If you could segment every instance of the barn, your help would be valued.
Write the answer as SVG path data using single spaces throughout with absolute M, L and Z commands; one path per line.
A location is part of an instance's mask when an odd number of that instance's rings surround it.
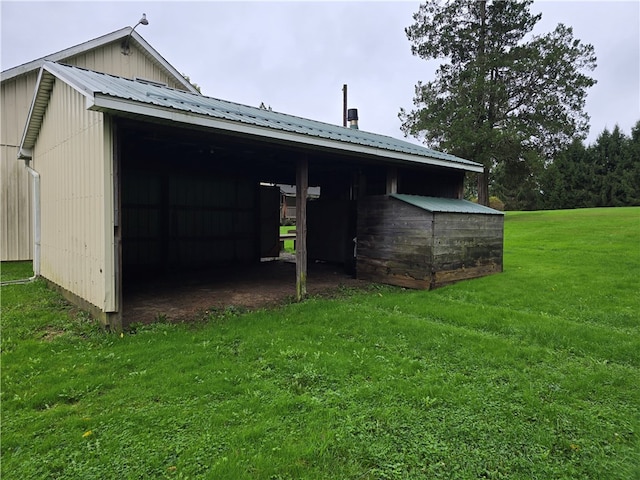
M 0 166 L 0 261 L 29 260 L 33 258 L 32 178 L 22 162 L 17 162 L 18 151 L 40 69 L 46 60 L 77 66 L 133 79 L 137 78 L 161 83 L 173 88 L 199 93 L 189 82 L 131 27 L 126 27 L 116 31 L 4 71 L 0 75 Z
M 20 144 L 20 157 L 40 179 L 34 211 L 34 264 L 38 273 L 113 329 L 120 329 L 127 306 L 126 287 L 138 281 L 153 282 L 160 277 L 205 272 L 215 276 L 216 269 L 236 265 L 252 265 L 277 252 L 279 246 L 280 184 L 296 185 L 296 291 L 299 299 L 306 294 L 307 263 L 311 260 L 338 264 L 355 273 L 382 283 L 405 284 L 396 278 L 416 277 L 410 287 L 429 288 L 447 282 L 502 270 L 502 216 L 470 208 L 462 199 L 464 174 L 483 170 L 479 164 L 393 138 L 208 97 L 141 79 L 132 79 L 54 62 L 44 62 L 39 72 L 35 92 Z M 398 202 L 411 206 L 408 195 L 421 213 L 406 211 L 405 232 L 420 244 L 415 247 L 425 255 L 408 258 L 405 265 L 370 267 L 387 243 L 385 228 L 401 230 L 384 219 L 381 231 L 371 226 L 379 206 Z M 439 235 L 473 233 L 471 240 L 448 242 L 447 259 L 433 263 Z M 466 269 L 465 275 L 424 279 L 437 263 L 444 271 Z M 447 199 L 453 212 L 429 210 L 426 198 Z M 308 185 L 319 187 L 320 197 L 307 205 Z M 485 242 L 475 230 L 485 228 L 492 239 Z M 493 219 L 491 224 L 475 220 L 481 216 Z M 446 219 L 443 214 L 459 215 L 455 221 Z M 429 228 L 422 236 L 413 233 Z M 423 263 L 417 271 L 412 264 Z M 470 257 L 455 261 L 454 256 Z

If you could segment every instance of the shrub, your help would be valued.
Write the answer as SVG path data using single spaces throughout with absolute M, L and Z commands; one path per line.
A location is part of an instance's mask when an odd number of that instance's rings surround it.
M 503 201 L 499 198 L 496 196 L 490 196 L 489 201 L 489 206 L 494 209 L 497 210 L 504 211 L 505 207 L 505 205 Z

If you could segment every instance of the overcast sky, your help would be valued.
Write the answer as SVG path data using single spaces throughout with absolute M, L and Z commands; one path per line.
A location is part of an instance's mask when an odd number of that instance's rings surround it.
M 102 2 L 16 2 L 1 0 L 1 70 L 5 70 L 136 23 L 144 11 L 150 24 L 136 29 L 167 61 L 201 87 L 204 95 L 255 106 L 263 102 L 277 111 L 337 124 L 342 124 L 342 84 L 348 84 L 349 108 L 359 108 L 360 129 L 402 138 L 398 113 L 400 106 L 411 110 L 415 82 L 432 80 L 438 61 L 427 62 L 411 55 L 409 43 L 404 33 L 420 3 L 415 1 L 373 2 L 161 2 L 157 1 L 137 2 L 118 1 Z M 627 135 L 640 116 L 640 1 L 535 1 L 531 11 L 544 14 L 534 32 L 546 33 L 560 22 L 573 27 L 575 38 L 594 45 L 599 67 L 591 74 L 599 81 L 589 92 L 586 109 L 591 117 L 590 144 L 605 127 L 612 129 L 617 123 Z

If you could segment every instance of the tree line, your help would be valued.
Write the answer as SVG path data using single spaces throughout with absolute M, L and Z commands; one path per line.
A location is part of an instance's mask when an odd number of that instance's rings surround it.
M 630 135 L 625 135 L 617 125 L 611 132 L 606 129 L 599 135 L 593 144 L 586 146 L 580 139 L 576 139 L 539 173 L 537 185 L 534 179 L 531 192 L 515 187 L 510 194 L 502 185 L 496 185 L 498 197 L 502 193 L 507 209 L 547 209 L 634 206 L 640 205 L 640 120 L 632 127 Z
M 625 135 L 617 125 L 612 131 L 605 129 L 592 144 L 585 146 L 582 139 L 574 139 L 569 145 L 546 164 L 522 160 L 502 163 L 495 168 L 490 187 L 491 194 L 500 199 L 508 210 L 568 209 L 575 208 L 634 206 L 640 205 L 640 120 L 632 127 L 630 135 Z

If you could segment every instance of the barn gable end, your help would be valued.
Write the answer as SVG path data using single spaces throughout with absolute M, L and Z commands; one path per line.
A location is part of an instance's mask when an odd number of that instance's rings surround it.
M 176 89 L 197 93 L 194 87 L 135 31 L 127 27 L 84 43 L 1 72 L 0 108 L 0 196 L 0 261 L 31 260 L 33 241 L 31 191 L 31 180 L 23 162 L 17 160 L 21 139 L 41 67 L 47 61 L 54 61 L 129 78 L 138 78 L 158 82 Z M 129 55 L 123 55 L 121 45 L 123 40 L 131 34 Z

